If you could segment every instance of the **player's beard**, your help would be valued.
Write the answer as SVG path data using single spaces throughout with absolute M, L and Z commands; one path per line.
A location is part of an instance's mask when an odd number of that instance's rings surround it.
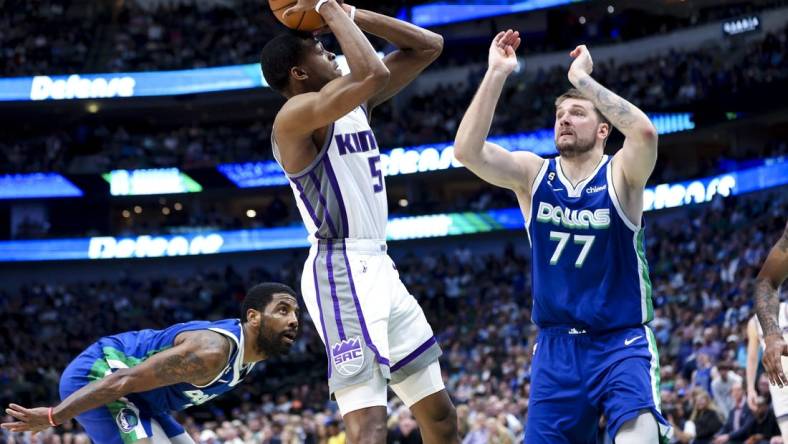
M 268 357 L 272 357 L 288 353 L 291 344 L 286 343 L 283 336 L 275 332 L 262 323 L 255 341 L 256 346 L 258 353 L 264 354 Z
M 571 158 L 579 156 L 592 150 L 595 145 L 595 140 L 593 139 L 586 141 L 580 140 L 575 135 L 575 142 L 563 144 L 556 143 L 556 148 L 562 158 Z

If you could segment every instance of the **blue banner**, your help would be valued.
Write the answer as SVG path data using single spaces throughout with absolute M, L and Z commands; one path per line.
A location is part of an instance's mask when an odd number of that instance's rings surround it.
M 411 7 L 411 22 L 417 25 L 425 27 L 442 25 L 499 15 L 512 14 L 582 2 L 587 0 L 530 0 L 488 1 L 480 0 L 472 1 L 444 1 Z
M 78 197 L 83 196 L 83 192 L 66 178 L 59 174 L 55 173 L 27 173 L 21 174 L 0 175 L 0 200 L 7 199 L 45 198 L 58 197 Z
M 699 179 L 668 184 L 661 184 L 654 187 L 647 187 L 644 193 L 644 211 L 656 210 L 681 206 L 691 204 L 709 202 L 716 196 L 727 197 L 731 195 L 739 195 L 783 185 L 788 184 L 788 161 L 770 162 L 762 166 L 723 174 L 716 176 Z
M 56 75 L 43 75 L 32 77 L 0 78 L 0 101 L 31 101 L 85 99 L 97 99 L 164 96 L 217 92 L 253 88 L 269 87 L 262 74 L 259 63 L 183 70 L 119 73 Z M 348 73 L 349 69 L 344 56 L 340 55 L 335 58 L 343 73 Z M 378 57 L 383 57 L 383 53 L 378 51 Z
M 86 260 L 165 257 L 301 248 L 309 247 L 305 226 L 299 225 L 281 228 L 205 232 L 174 235 L 148 235 L 120 238 L 107 236 L 73 239 L 10 241 L 0 241 L 0 262 L 60 260 Z M 467 234 L 507 228 L 496 223 L 490 217 L 485 220 L 474 213 L 452 213 L 435 215 L 391 218 L 388 228 L 388 239 L 397 240 Z
M 149 72 L 63 75 L 0 79 L 0 101 L 31 101 L 77 99 L 97 99 L 131 97 L 165 96 L 235 90 L 267 86 L 263 78 L 259 63 L 242 65 L 185 70 Z
M 381 169 L 385 176 L 393 176 L 433 171 L 440 171 L 463 166 L 454 158 L 452 141 L 401 148 L 395 148 L 381 154 Z M 289 182 L 276 161 L 260 161 L 258 162 L 234 163 L 218 165 L 217 170 L 240 188 L 275 186 L 285 185 Z M 557 155 L 552 128 L 507 135 L 488 137 L 489 142 L 498 144 L 511 151 L 527 151 L 543 156 Z M 692 113 L 661 113 L 648 115 L 660 135 L 695 129 Z
M 0 241 L 0 262 L 27 261 L 164 257 L 300 248 L 309 246 L 306 229 L 302 225 L 280 228 L 203 232 L 177 235 L 145 236 L 117 238 L 108 236 L 76 239 Z M 707 202 L 717 197 L 725 197 L 763 190 L 777 186 L 788 185 L 788 161 L 768 163 L 762 166 L 700 179 L 648 187 L 644 194 L 644 211 L 649 211 Z M 524 220 L 519 207 L 473 213 L 450 213 L 391 218 L 387 227 L 387 239 L 391 241 L 410 239 L 431 238 L 505 230 L 524 230 Z

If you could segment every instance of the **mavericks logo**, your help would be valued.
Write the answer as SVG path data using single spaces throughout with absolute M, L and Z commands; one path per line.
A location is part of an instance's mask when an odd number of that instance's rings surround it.
M 346 376 L 352 376 L 356 374 L 362 369 L 364 362 L 364 354 L 360 339 L 357 335 L 354 339 L 348 338 L 332 346 L 332 356 L 333 364 L 339 374 Z
M 586 229 L 590 228 L 597 229 L 606 229 L 610 224 L 610 218 L 609 209 L 585 210 L 573 210 L 558 206 L 554 206 L 546 202 L 540 202 L 537 214 L 537 222 L 551 223 L 557 226 L 563 226 L 567 228 L 573 228 Z
M 116 422 L 118 426 L 124 433 L 128 433 L 132 431 L 139 423 L 139 419 L 137 415 L 133 410 L 126 408 L 122 408 L 116 416 Z

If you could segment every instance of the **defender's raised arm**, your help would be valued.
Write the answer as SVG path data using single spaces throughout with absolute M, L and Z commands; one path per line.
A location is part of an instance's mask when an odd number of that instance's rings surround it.
M 492 184 L 509 189 L 527 191 L 543 160 L 532 153 L 524 152 L 511 152 L 498 145 L 486 141 L 496 107 L 506 80 L 519 64 L 515 53 L 521 42 L 518 31 L 507 30 L 498 34 L 493 41 L 489 50 L 489 66 L 484 78 L 458 128 L 454 146 L 455 157 L 469 169 L 482 179 Z
M 611 91 L 592 78 L 593 63 L 590 53 L 584 44 L 575 48 L 569 55 L 574 58 L 568 73 L 569 81 L 589 100 L 593 103 L 596 109 L 600 112 L 626 137 L 621 151 L 617 155 L 621 160 L 620 165 L 628 186 L 634 189 L 643 189 L 655 166 L 657 157 L 657 131 L 645 113 L 629 102 Z

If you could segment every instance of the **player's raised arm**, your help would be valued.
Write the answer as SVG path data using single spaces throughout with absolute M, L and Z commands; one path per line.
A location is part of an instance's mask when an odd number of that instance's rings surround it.
M 571 65 L 568 75 L 570 82 L 588 98 L 595 106 L 625 137 L 623 147 L 620 152 L 616 155 L 623 173 L 623 177 L 628 188 L 642 191 L 655 166 L 657 157 L 657 130 L 646 115 L 638 108 L 600 84 L 591 77 L 593 63 L 590 53 L 584 44 L 575 48 L 569 55 L 575 59 Z
M 757 317 L 763 331 L 765 346 L 763 361 L 765 371 L 771 383 L 782 387 L 788 384 L 782 363 L 782 356 L 788 356 L 788 345 L 784 339 L 778 320 L 779 301 L 778 290 L 782 284 L 788 277 L 788 222 L 782 236 L 772 248 L 763 265 L 756 279 L 755 298 L 755 306 Z
M 537 174 L 543 160 L 534 154 L 525 152 L 510 152 L 502 147 L 486 141 L 490 128 L 496 106 L 507 78 L 518 64 L 515 52 L 520 44 L 519 32 L 508 30 L 498 34 L 492 42 L 489 52 L 489 66 L 480 86 L 459 125 L 454 145 L 454 155 L 461 163 L 485 181 L 498 186 L 515 190 L 527 190 L 533 177 Z
M 368 108 L 371 109 L 390 98 L 412 81 L 439 56 L 443 48 L 443 37 L 438 34 L 406 22 L 367 10 L 358 9 L 355 13 L 355 21 L 362 30 L 382 38 L 395 45 L 398 49 L 386 55 L 383 61 L 390 73 L 390 78 L 388 84 L 368 101 Z M 354 7 L 343 3 L 343 7 L 349 14 Z
M 101 379 L 85 386 L 73 393 L 55 407 L 26 408 L 12 403 L 5 411 L 18 421 L 1 424 L 2 428 L 15 432 L 38 432 L 51 426 L 58 425 L 85 412 L 112 402 L 130 393 L 138 393 L 184 382 L 202 386 L 212 381 L 226 365 L 230 350 L 230 345 L 226 338 L 220 334 L 210 331 L 197 331 L 184 334 L 184 339 L 176 338 L 176 345 L 165 351 L 155 354 L 138 365 L 130 368 L 120 369 Z
M 337 39 L 347 60 L 351 73 L 347 75 L 333 79 L 316 92 L 310 92 L 296 95 L 287 101 L 277 116 L 274 125 L 275 138 L 282 143 L 286 139 L 309 138 L 314 130 L 325 127 L 367 101 L 387 85 L 389 78 L 389 71 L 377 55 L 374 49 L 362 32 L 338 3 L 334 0 L 328 0 L 321 4 L 318 11 Z M 316 6 L 315 0 L 299 0 L 298 4 L 291 9 L 295 12 Z M 295 77 L 308 75 L 295 67 L 290 70 Z M 317 50 L 322 50 L 322 46 L 316 45 Z M 326 57 L 334 57 L 329 52 Z

